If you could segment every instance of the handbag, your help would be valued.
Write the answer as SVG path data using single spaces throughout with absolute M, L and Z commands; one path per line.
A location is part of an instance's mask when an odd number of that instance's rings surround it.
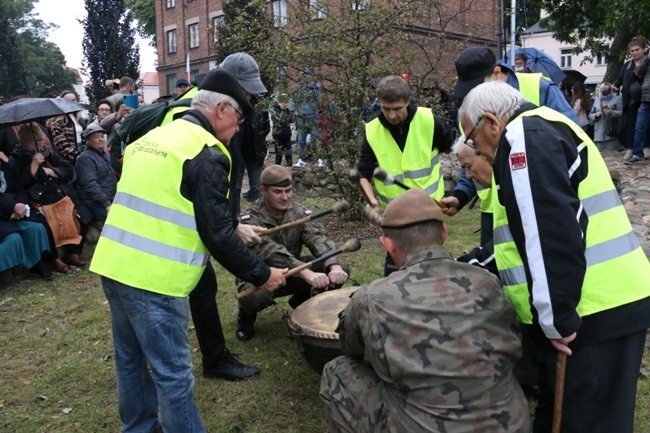
M 614 137 L 618 137 L 620 133 L 621 128 L 620 127 L 620 120 L 619 118 L 607 117 L 605 120 L 605 131 L 607 136 Z
M 51 230 L 56 248 L 63 245 L 72 244 L 77 245 L 81 242 L 82 238 L 80 234 L 80 225 L 74 205 L 69 196 L 65 196 L 58 201 L 52 204 L 42 205 L 36 207 L 45 218 Z

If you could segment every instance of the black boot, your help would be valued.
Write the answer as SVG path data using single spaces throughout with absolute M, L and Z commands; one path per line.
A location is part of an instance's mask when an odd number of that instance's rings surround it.
M 237 318 L 236 333 L 236 337 L 241 341 L 248 341 L 253 337 L 254 333 L 254 324 L 256 319 L 257 313 L 248 314 L 239 309 Z
M 203 376 L 206 378 L 219 378 L 235 382 L 240 381 L 258 376 L 261 372 L 258 368 L 246 365 L 240 362 L 231 352 L 226 349 L 225 354 L 221 361 L 213 368 L 207 369 L 204 365 L 203 372 Z
M 54 278 L 54 274 L 46 269 L 42 261 L 41 259 L 31 270 L 39 275 L 45 280 L 50 280 Z

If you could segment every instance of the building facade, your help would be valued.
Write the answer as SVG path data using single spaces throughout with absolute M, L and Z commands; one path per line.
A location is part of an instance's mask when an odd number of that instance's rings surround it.
M 175 83 L 189 71 L 190 81 L 216 67 L 218 59 L 214 46 L 216 36 L 213 29 L 221 24 L 224 16 L 222 0 L 155 0 L 158 54 L 158 79 L 161 96 L 174 94 Z M 413 55 L 414 69 L 437 83 L 444 83 L 446 87 L 452 87 L 455 79 L 453 61 L 458 52 L 468 45 L 487 45 L 492 47 L 496 46 L 496 14 L 493 2 L 468 2 L 464 0 L 447 0 L 439 4 L 432 2 L 426 14 L 428 22 L 400 30 L 410 32 L 424 50 L 438 50 L 436 63 L 417 55 Z M 309 4 L 299 0 L 270 0 L 267 5 L 267 13 L 277 27 L 291 27 L 292 8 L 313 8 L 313 19 L 327 19 L 323 9 L 329 7 L 340 7 L 343 1 L 352 2 L 351 8 L 360 12 L 371 2 L 379 0 L 309 0 Z M 442 48 L 441 41 L 448 45 Z

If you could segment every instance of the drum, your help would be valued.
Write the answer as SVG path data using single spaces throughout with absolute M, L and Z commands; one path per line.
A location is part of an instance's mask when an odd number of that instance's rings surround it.
M 347 307 L 350 296 L 359 288 L 357 286 L 324 292 L 313 297 L 297 307 L 291 314 L 287 322 L 290 336 L 296 343 L 299 351 L 309 365 L 316 373 L 321 374 L 325 364 L 336 357 L 342 354 L 340 347 L 339 336 L 335 331 L 338 325 L 338 314 Z

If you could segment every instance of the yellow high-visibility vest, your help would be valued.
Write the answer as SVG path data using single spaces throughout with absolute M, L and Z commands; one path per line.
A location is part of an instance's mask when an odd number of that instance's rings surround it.
M 206 146 L 217 147 L 230 159 L 230 155 L 226 147 L 211 134 L 199 125 L 180 119 L 168 125 L 156 128 L 126 148 L 122 178 L 118 184 L 117 193 L 96 248 L 90 268 L 94 272 L 133 287 L 171 296 L 185 297 L 192 291 L 198 282 L 210 257 L 209 252 L 198 235 L 193 203 L 182 196 L 180 191 L 184 163 L 194 158 Z
M 403 153 L 389 132 L 390 131 L 381 124 L 378 118 L 366 124 L 366 138 L 377 159 L 379 166 L 388 172 L 397 180 L 412 188 L 422 189 L 435 199 L 441 199 L 444 194 L 444 185 L 438 151 L 432 147 L 435 125 L 433 114 L 429 108 L 419 107 L 411 122 Z M 374 184 L 378 194 L 379 204 L 383 208 L 391 201 L 405 191 L 395 184 L 374 179 Z
M 603 159 L 595 145 L 581 128 L 561 114 L 547 107 L 540 107 L 521 114 L 518 118 L 538 116 L 549 121 L 566 124 L 582 142 L 578 145 L 587 147 L 589 174 L 581 182 L 578 189 L 578 196 L 590 221 L 585 235 L 586 247 L 585 253 L 587 266 L 580 300 L 577 307 L 578 314 L 583 317 L 633 302 L 650 296 L 650 264 L 638 242 Z M 529 287 L 523 262 L 510 231 L 505 207 L 495 199 L 492 206 L 494 215 L 494 250 L 497 265 L 504 288 L 514 307 L 521 323 L 531 324 L 533 318 Z M 493 189 L 496 187 L 493 175 Z

